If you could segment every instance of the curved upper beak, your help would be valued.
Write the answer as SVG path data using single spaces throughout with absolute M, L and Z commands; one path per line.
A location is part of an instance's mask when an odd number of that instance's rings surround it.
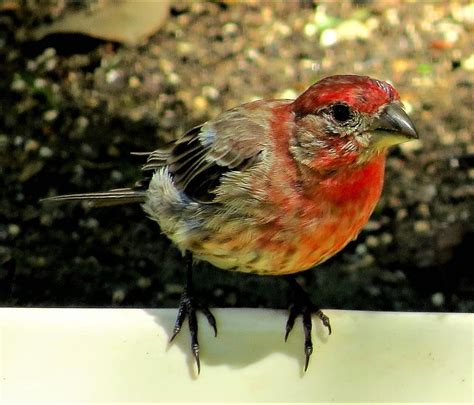
M 373 135 L 372 145 L 384 147 L 400 143 L 419 138 L 414 125 L 406 113 L 397 101 L 386 106 L 382 111 L 378 118 L 374 120 L 372 127 Z

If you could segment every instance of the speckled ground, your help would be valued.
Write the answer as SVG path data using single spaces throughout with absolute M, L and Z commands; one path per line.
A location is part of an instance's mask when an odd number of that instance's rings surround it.
M 294 97 L 317 79 L 336 73 L 364 74 L 391 81 L 399 91 L 421 135 L 421 142 L 411 142 L 392 152 L 388 161 L 385 192 L 377 209 L 361 236 L 341 253 L 315 270 L 302 274 L 300 280 L 323 307 L 353 309 L 428 311 L 474 311 L 474 278 L 470 262 L 474 236 L 473 135 L 474 7 L 467 2 L 405 3 L 394 0 L 381 2 L 345 2 L 315 6 L 310 1 L 268 2 L 175 3 L 164 26 L 143 45 L 135 48 L 81 37 L 58 37 L 36 42 L 27 40 L 30 30 L 52 19 L 48 6 L 0 8 L 0 127 L 1 198 L 0 209 L 0 301 L 3 305 L 84 306 L 176 306 L 185 273 L 179 254 L 138 206 L 88 210 L 80 206 L 42 207 L 37 200 L 52 194 L 95 191 L 131 185 L 139 175 L 140 159 L 129 155 L 130 151 L 148 151 L 228 108 L 258 98 Z M 277 279 L 227 273 L 203 264 L 197 272 L 196 286 L 213 306 L 286 307 L 285 284 Z

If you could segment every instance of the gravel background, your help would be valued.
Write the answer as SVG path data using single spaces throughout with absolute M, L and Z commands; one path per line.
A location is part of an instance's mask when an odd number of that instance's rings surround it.
M 131 185 L 140 175 L 140 159 L 128 154 L 132 151 L 147 151 L 231 107 L 258 98 L 292 98 L 323 76 L 342 73 L 364 74 L 392 82 L 399 91 L 422 138 L 393 150 L 388 161 L 384 194 L 369 224 L 356 240 L 341 253 L 315 270 L 302 273 L 299 281 L 324 308 L 419 311 L 474 311 L 474 281 L 472 266 L 474 196 L 473 137 L 474 6 L 468 2 L 410 3 L 361 1 L 314 5 L 311 1 L 241 3 L 230 1 L 193 4 L 175 1 L 163 26 L 141 46 L 133 47 L 80 35 L 55 35 L 32 41 L 33 30 L 89 4 L 47 5 L 29 2 L 20 7 L 13 1 L 0 6 L 0 186 L 0 304 L 18 306 L 101 306 L 176 307 L 184 278 L 184 268 L 178 252 L 136 205 L 89 210 L 80 205 L 42 207 L 37 200 L 49 195 L 103 190 Z M 287 307 L 285 283 L 273 278 L 223 272 L 202 263 L 196 274 L 196 287 L 212 306 Z

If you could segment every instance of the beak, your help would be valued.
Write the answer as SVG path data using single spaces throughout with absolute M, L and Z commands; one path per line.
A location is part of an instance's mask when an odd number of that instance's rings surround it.
M 390 104 L 385 107 L 377 119 L 373 122 L 372 129 L 372 139 L 371 144 L 377 148 L 382 148 L 420 138 L 419 137 L 414 125 L 399 103 L 395 102 Z

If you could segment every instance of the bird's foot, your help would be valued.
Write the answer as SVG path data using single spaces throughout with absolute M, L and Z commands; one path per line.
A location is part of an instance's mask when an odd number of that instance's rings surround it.
M 171 343 L 180 331 L 185 319 L 188 318 L 188 322 L 191 339 L 191 350 L 196 362 L 197 369 L 199 375 L 200 371 L 199 343 L 198 340 L 198 325 L 196 313 L 200 311 L 204 314 L 208 322 L 214 331 L 214 336 L 217 336 L 217 332 L 216 321 L 213 315 L 208 308 L 197 302 L 193 293 L 189 291 L 186 287 L 181 295 L 177 318 L 173 329 L 173 333 L 170 339 Z
M 292 329 L 293 329 L 296 318 L 300 315 L 302 316 L 302 320 L 305 339 L 304 341 L 305 361 L 304 371 L 306 371 L 308 367 L 310 357 L 313 351 L 313 346 L 311 334 L 312 326 L 312 315 L 315 314 L 328 329 L 330 335 L 332 331 L 329 318 L 319 309 L 313 304 L 305 291 L 298 285 L 294 279 L 291 279 L 290 284 L 294 294 L 293 302 L 289 308 L 289 316 L 286 324 L 285 341 L 286 341 Z

